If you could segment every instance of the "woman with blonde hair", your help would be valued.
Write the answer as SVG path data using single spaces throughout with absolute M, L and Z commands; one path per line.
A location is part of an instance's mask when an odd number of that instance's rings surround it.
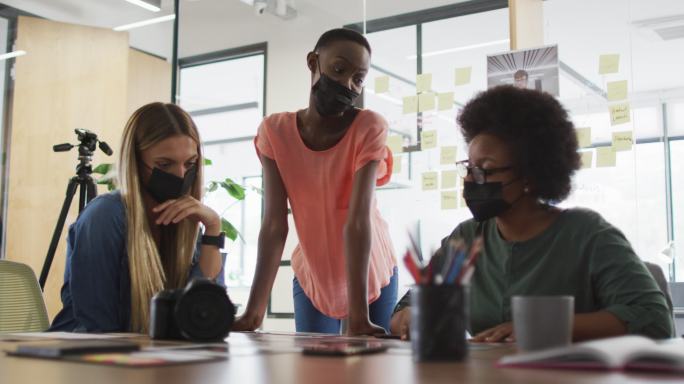
M 183 287 L 191 277 L 209 277 L 223 284 L 223 261 L 219 252 L 224 240 L 219 215 L 201 202 L 202 192 L 203 161 L 198 131 L 190 116 L 177 105 L 165 103 L 150 103 L 135 111 L 128 121 L 123 134 L 118 167 L 118 190 L 98 197 L 89 203 L 69 230 L 64 284 L 61 291 L 63 307 L 52 323 L 50 331 L 102 332 L 125 331 L 146 332 L 148 328 L 150 298 L 161 290 Z M 203 236 L 199 230 L 200 222 L 203 227 Z

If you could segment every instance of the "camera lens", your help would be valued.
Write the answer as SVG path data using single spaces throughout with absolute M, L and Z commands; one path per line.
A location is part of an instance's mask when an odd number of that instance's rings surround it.
M 219 341 L 225 339 L 228 335 L 234 319 L 234 307 L 223 288 L 209 281 L 196 280 L 187 287 L 184 293 L 180 297 L 176 305 L 176 317 L 179 329 L 185 338 L 195 341 Z

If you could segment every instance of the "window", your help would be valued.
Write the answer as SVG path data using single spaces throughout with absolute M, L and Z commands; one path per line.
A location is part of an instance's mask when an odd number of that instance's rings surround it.
M 261 165 L 254 149 L 253 141 L 264 112 L 265 45 L 256 49 L 252 47 L 247 51 L 237 49 L 193 58 L 181 59 L 179 104 L 191 114 L 198 127 L 203 143 L 204 156 L 214 163 L 205 167 L 205 182 L 230 179 L 246 187 L 246 196 L 244 201 L 236 201 L 221 189 L 206 194 L 205 203 L 233 224 L 241 234 L 236 241 L 228 244 L 225 249 L 228 253 L 225 269 L 226 285 L 234 287 L 249 286 L 255 270 L 257 237 L 261 223 Z
M 368 33 L 367 37 L 373 49 L 372 68 L 367 77 L 364 106 L 382 114 L 389 122 L 391 136 L 401 136 L 406 152 L 395 154 L 395 162 L 400 163 L 389 186 L 378 190 L 378 203 L 384 219 L 389 223 L 390 233 L 397 255 L 401 256 L 408 245 L 406 230 L 418 221 L 422 254 L 431 254 L 440 244 L 441 239 L 460 223 L 472 216 L 460 196 L 462 187 L 460 180 L 450 186 L 443 183 L 443 175 L 456 169 L 452 161 L 442 165 L 440 147 L 456 146 L 456 159 L 467 158 L 466 147 L 455 121 L 458 110 L 477 92 L 486 88 L 486 54 L 505 52 L 508 46 L 508 8 L 496 4 L 475 13 L 407 25 Z M 432 78 L 430 92 L 439 93 L 454 92 L 454 101 L 448 109 L 436 108 L 420 113 L 404 113 L 403 100 L 404 96 L 417 94 L 417 78 L 418 74 L 430 74 Z M 437 132 L 437 149 L 424 148 L 420 132 Z M 436 172 L 439 186 L 433 190 L 423 190 L 423 174 Z M 461 85 L 455 86 L 455 68 L 469 68 L 470 80 Z M 399 285 L 403 291 L 412 283 L 410 275 L 400 262 Z M 387 92 L 375 92 L 375 77 L 389 76 L 389 88 Z M 455 196 L 458 201 L 456 209 L 442 209 L 442 199 L 445 194 Z M 459 12 L 459 5 L 454 5 L 455 14 Z M 390 44 L 394 41 L 403 41 L 400 45 Z
M 668 21 L 668 16 L 684 14 L 684 3 L 666 0 L 658 1 L 656 6 L 637 1 L 608 0 L 603 2 L 549 0 L 544 2 L 544 45 L 558 45 L 560 65 L 560 99 L 577 127 L 591 127 L 591 145 L 581 151 L 593 153 L 593 166 L 578 171 L 572 195 L 562 203 L 563 207 L 583 206 L 596 210 L 624 233 L 641 259 L 658 263 L 673 278 L 684 281 L 684 252 L 675 252 L 684 248 L 684 200 L 684 179 L 681 175 L 684 154 L 684 104 L 681 100 L 684 81 L 673 66 L 684 60 L 684 37 L 661 37 L 648 20 Z M 459 109 L 478 92 L 486 89 L 486 55 L 509 51 L 508 9 L 500 4 L 477 12 L 436 20 L 421 20 L 420 14 L 410 23 L 405 17 L 395 25 L 373 30 L 374 21 L 368 21 L 368 38 L 373 48 L 373 65 L 368 77 L 364 105 L 383 114 L 390 124 L 390 135 L 400 135 L 407 153 L 396 154 L 395 162 L 399 162 L 391 187 L 378 190 L 378 199 L 383 215 L 389 223 L 395 248 L 400 255 L 406 247 L 405 228 L 415 220 L 419 220 L 423 252 L 428 253 L 439 245 L 439 240 L 460 222 L 471 216 L 460 197 L 456 209 L 444 210 L 441 205 L 444 192 L 461 193 L 461 185 L 444 189 L 441 179 L 444 171 L 453 169 L 450 164 L 440 164 L 440 146 L 456 146 L 458 159 L 467 158 L 466 147 L 454 121 Z M 417 74 L 432 74 L 432 92 L 454 92 L 454 108 L 407 114 L 403 110 L 403 97 L 416 94 Z M 611 127 L 605 91 L 608 81 L 628 80 L 631 111 L 629 123 Z M 596 149 L 611 147 L 613 132 L 631 131 L 634 142 L 631 150 L 616 153 L 615 166 L 596 167 Z M 598 57 L 604 53 L 620 53 L 620 73 L 610 76 L 598 74 Z M 438 148 L 430 149 L 410 146 L 421 141 L 420 131 L 436 131 Z M 424 191 L 422 177 L 425 172 L 437 172 L 438 188 Z M 470 68 L 470 81 L 461 85 L 454 84 L 456 68 Z M 389 76 L 389 90 L 376 93 L 374 79 L 381 76 Z M 669 262 L 661 253 L 674 241 L 671 254 L 675 261 Z M 405 286 L 411 282 L 406 271 L 401 271 L 400 285 Z M 387 41 L 403 41 L 398 46 Z M 391 209 L 401 204 L 402 210 Z

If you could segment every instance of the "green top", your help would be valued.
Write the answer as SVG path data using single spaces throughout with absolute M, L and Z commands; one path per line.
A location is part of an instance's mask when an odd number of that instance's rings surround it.
M 584 313 L 606 310 L 625 322 L 630 334 L 640 334 L 654 338 L 667 338 L 673 335 L 672 318 L 664 295 L 623 234 L 594 211 L 575 208 L 562 211 L 554 222 L 535 238 L 522 242 L 509 242 L 501 237 L 494 219 L 482 222 L 483 240 L 483 252 L 477 262 L 470 289 L 470 332 L 475 334 L 511 320 L 511 297 L 515 295 L 574 295 L 575 313 Z M 443 248 L 449 238 L 462 238 L 470 245 L 480 229 L 477 222 L 471 219 L 460 224 L 443 243 Z M 406 296 L 402 301 L 406 304 Z

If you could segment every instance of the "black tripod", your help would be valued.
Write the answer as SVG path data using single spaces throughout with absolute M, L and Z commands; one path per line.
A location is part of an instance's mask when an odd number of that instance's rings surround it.
M 44 262 L 39 280 L 40 288 L 44 288 L 48 275 L 71 204 L 77 189 L 79 190 L 79 215 L 85 206 L 97 196 L 97 192 L 95 182 L 91 176 L 92 172 L 92 157 L 96 147 L 95 145 L 99 142 L 99 148 L 106 154 L 111 156 L 112 152 L 111 148 L 105 142 L 97 140 L 97 135 L 89 131 L 82 129 L 74 129 L 80 142 L 78 145 L 79 157 L 79 163 L 76 168 L 76 176 L 72 177 L 69 182 L 67 187 L 66 194 L 52 238 L 45 261 Z M 70 151 L 75 145 L 66 143 L 53 146 L 54 152 Z

